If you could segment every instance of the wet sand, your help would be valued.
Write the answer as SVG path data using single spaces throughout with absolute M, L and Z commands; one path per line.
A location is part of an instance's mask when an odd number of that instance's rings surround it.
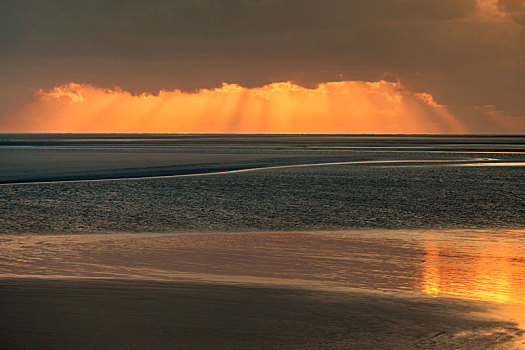
M 381 293 L 319 291 L 293 288 L 273 288 L 194 283 L 80 280 L 3 279 L 0 284 L 0 348 L 7 349 L 270 349 L 519 349 L 521 332 L 512 322 L 497 321 L 481 314 L 488 305 L 476 302 L 453 299 L 392 295 Z
M 523 269 L 523 230 L 422 231 L 388 230 L 297 233 L 256 233 L 65 235 L 42 236 L 30 235 L 3 236 L 0 242 L 2 253 L 0 263 L 0 349 L 330 349 L 525 349 L 523 333 L 525 287 Z

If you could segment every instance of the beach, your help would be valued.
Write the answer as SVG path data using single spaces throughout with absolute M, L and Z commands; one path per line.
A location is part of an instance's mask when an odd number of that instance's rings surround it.
M 520 349 L 524 342 L 522 326 L 525 320 L 523 260 L 525 256 L 522 231 L 489 232 L 485 231 L 387 231 L 368 231 L 280 233 L 134 234 L 51 236 L 4 236 L 1 243 L 5 251 L 0 268 L 3 278 L 0 284 L 2 322 L 1 347 L 7 349 L 103 348 L 107 349 L 180 348 L 197 349 L 202 348 L 367 349 Z
M 2 281 L 0 289 L 3 316 L 0 321 L 0 346 L 4 349 L 143 349 L 147 348 L 160 349 L 320 349 L 452 349 L 519 349 L 515 342 L 522 332 L 513 323 L 469 315 L 483 309 L 479 304 L 447 299 L 393 297 L 387 294 L 326 292 L 303 289 L 248 287 L 208 284 L 78 280 L 17 280 Z
M 0 140 L 0 314 L 0 348 L 11 349 L 221 349 L 519 349 L 524 347 L 525 307 L 524 151 L 522 137 L 368 136 L 262 136 L 176 135 L 1 135 Z

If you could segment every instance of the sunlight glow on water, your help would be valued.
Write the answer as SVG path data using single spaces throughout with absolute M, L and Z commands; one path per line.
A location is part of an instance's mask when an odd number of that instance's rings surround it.
M 302 233 L 131 234 L 98 235 L 2 236 L 0 240 L 1 254 L 0 271 L 1 277 L 58 277 L 152 279 L 165 280 L 192 279 L 212 281 L 290 285 L 334 289 L 357 288 L 382 291 L 415 291 L 434 296 L 445 296 L 504 303 L 525 303 L 525 230 L 416 231 L 404 230 L 362 231 L 346 231 Z
M 194 281 L 246 285 L 287 286 L 311 289 L 374 291 L 466 299 L 499 304 L 493 317 L 504 317 L 525 326 L 525 230 L 435 230 L 431 231 L 411 230 L 370 230 L 311 232 L 165 234 L 59 235 L 5 235 L 0 237 L 0 278 L 89 278 L 170 281 Z
M 422 266 L 422 279 L 420 289 L 426 294 L 458 297 L 472 299 L 491 301 L 500 303 L 525 302 L 525 249 L 522 241 L 492 240 L 488 236 L 486 241 L 439 240 L 434 237 L 429 236 L 424 243 L 425 251 L 425 257 Z
M 421 282 L 416 288 L 428 295 L 494 302 L 500 305 L 495 316 L 513 320 L 523 327 L 525 326 L 525 248 L 524 235 L 525 231 L 516 230 L 503 236 L 482 232 L 473 239 L 444 239 L 438 235 L 428 235 L 423 241 L 425 252 L 424 260 L 421 266 L 422 275 Z

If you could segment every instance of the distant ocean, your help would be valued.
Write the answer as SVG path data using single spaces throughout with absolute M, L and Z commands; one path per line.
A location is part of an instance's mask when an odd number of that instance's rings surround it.
M 325 136 L 292 135 L 288 136 L 212 135 L 144 135 L 2 134 L 0 140 L 0 234 L 35 234 L 208 232 L 288 231 L 370 229 L 411 229 L 524 228 L 525 222 L 525 136 Z

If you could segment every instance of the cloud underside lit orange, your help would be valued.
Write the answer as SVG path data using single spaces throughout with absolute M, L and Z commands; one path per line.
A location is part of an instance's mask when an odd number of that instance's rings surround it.
M 411 92 L 398 82 L 378 82 L 345 81 L 324 83 L 311 90 L 289 82 L 271 84 L 256 88 L 247 88 L 234 84 L 227 84 L 215 89 L 204 89 L 191 93 L 179 91 L 161 91 L 156 95 L 145 94 L 135 95 L 119 89 L 104 89 L 85 84 L 70 83 L 47 91 L 39 91 L 32 102 L 8 118 L 9 124 L 1 126 L 6 132 L 54 132 L 193 133 L 467 133 L 471 130 L 445 107 L 436 103 L 430 94 Z

